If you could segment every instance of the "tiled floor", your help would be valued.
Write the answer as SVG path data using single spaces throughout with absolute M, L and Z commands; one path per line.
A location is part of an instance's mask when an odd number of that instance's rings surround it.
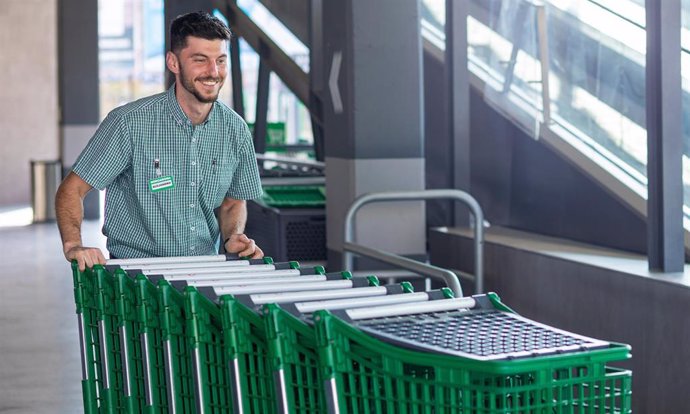
M 83 413 L 81 391 L 81 370 L 78 335 L 70 267 L 62 255 L 60 240 L 56 225 L 52 223 L 18 227 L 0 227 L 0 413 Z M 84 243 L 104 248 L 105 241 L 100 232 L 98 222 L 85 222 L 83 227 Z

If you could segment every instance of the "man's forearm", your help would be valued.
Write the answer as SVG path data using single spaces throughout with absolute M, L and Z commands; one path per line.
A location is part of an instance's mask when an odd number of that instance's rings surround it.
M 65 252 L 76 246 L 82 246 L 81 231 L 81 226 L 83 218 L 83 201 L 78 191 L 61 186 L 56 195 L 55 203 L 57 223 L 63 243 L 63 249 Z
M 224 202 L 220 209 L 219 218 L 219 225 L 223 242 L 233 234 L 241 234 L 244 232 L 247 216 L 246 201 L 234 200 Z

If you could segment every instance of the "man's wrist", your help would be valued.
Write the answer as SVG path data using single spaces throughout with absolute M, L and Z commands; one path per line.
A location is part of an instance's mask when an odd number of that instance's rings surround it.
M 224 245 L 234 237 L 239 236 L 243 233 L 235 233 L 231 234 L 227 237 L 224 240 Z
M 80 247 L 81 247 L 82 243 L 80 242 L 67 242 L 63 243 L 63 252 L 66 253 L 73 249 L 73 248 Z

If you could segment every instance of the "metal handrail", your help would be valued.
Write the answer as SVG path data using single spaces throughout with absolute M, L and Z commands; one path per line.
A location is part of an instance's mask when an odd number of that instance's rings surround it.
M 257 160 L 264 161 L 270 161 L 278 163 L 283 164 L 293 165 L 301 167 L 306 167 L 317 170 L 321 171 L 325 170 L 325 163 L 318 161 L 292 158 L 274 155 L 268 155 L 256 153 Z
M 481 208 L 476 200 L 469 194 L 459 190 L 444 189 L 436 190 L 369 193 L 358 197 L 352 204 L 347 212 L 344 223 L 343 264 L 346 270 L 353 270 L 353 253 L 368 257 L 409 270 L 416 273 L 444 280 L 458 297 L 462 297 L 462 290 L 457 275 L 451 271 L 380 250 L 371 248 L 355 243 L 354 217 L 356 213 L 363 205 L 375 202 L 394 201 L 408 201 L 438 199 L 450 199 L 464 203 L 470 210 L 474 219 L 475 271 L 475 285 L 476 293 L 483 293 L 483 245 L 484 239 L 483 224 L 484 220 Z

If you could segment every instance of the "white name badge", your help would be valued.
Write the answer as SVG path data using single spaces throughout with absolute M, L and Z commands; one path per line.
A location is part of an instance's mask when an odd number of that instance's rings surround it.
M 157 192 L 176 188 L 175 187 L 174 180 L 172 176 L 164 176 L 153 179 L 149 180 L 149 187 L 151 192 Z

